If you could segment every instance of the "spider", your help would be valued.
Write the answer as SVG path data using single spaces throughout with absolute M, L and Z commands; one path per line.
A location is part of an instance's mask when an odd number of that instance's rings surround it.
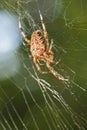
M 67 79 L 66 79 L 61 75 L 55 71 L 53 67 L 52 68 L 51 64 L 55 64 L 58 63 L 54 61 L 54 54 L 52 50 L 53 41 L 52 39 L 50 44 L 49 42 L 48 35 L 45 25 L 42 14 L 41 13 L 39 9 L 39 11 L 40 19 L 42 27 L 42 30 L 44 31 L 38 30 L 34 31 L 31 36 L 31 40 L 29 40 L 23 30 L 22 25 L 21 27 L 20 16 L 19 19 L 19 26 L 20 32 L 24 39 L 26 43 L 30 45 L 30 49 L 33 59 L 34 65 L 35 63 L 37 70 L 42 74 L 44 74 L 49 73 L 47 72 L 42 71 L 40 66 L 40 64 L 41 66 L 40 61 L 43 61 L 46 65 L 46 66 L 48 69 L 50 73 L 51 72 L 57 79 L 62 80 L 66 80 L 67 82 Z

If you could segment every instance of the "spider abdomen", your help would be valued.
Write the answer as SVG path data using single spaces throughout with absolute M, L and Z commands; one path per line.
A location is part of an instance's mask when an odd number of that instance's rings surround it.
M 34 32 L 33 33 L 31 37 L 31 52 L 34 57 L 35 55 L 38 56 L 43 55 L 43 54 L 46 50 L 46 41 L 43 35 L 40 30 L 38 30 Z

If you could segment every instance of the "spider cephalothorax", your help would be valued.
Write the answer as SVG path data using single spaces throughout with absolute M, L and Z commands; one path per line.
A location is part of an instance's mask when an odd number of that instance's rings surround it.
M 33 60 L 36 66 L 38 71 L 43 74 L 46 73 L 48 73 L 43 71 L 42 71 L 40 67 L 40 62 L 38 61 L 45 61 L 43 62 L 47 64 L 46 65 L 49 71 L 57 78 L 61 80 L 66 80 L 67 82 L 67 79 L 64 79 L 64 77 L 60 75 L 60 74 L 55 71 L 53 67 L 51 67 L 51 64 L 56 64 L 56 62 L 54 60 L 54 55 L 52 50 L 52 46 L 53 42 L 51 39 L 51 43 L 49 43 L 48 34 L 44 23 L 43 18 L 39 9 L 40 18 L 42 26 L 43 31 L 39 30 L 34 31 L 31 36 L 31 40 L 29 40 L 23 31 L 20 20 L 20 17 L 19 20 L 19 28 L 22 35 L 27 44 L 31 45 L 30 46 L 30 50 L 33 57 Z

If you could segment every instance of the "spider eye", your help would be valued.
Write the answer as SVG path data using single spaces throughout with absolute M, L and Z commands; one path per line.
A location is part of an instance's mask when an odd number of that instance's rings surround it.
M 42 31 L 37 31 L 37 33 L 40 37 L 42 35 L 41 32 Z

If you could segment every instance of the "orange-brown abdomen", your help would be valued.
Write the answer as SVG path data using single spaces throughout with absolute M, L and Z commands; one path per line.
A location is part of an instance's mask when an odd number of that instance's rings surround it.
M 39 30 L 38 30 L 34 32 L 33 33 L 31 37 L 31 52 L 34 57 L 35 55 L 38 56 L 43 55 L 43 54 L 46 50 L 46 41 L 41 31 Z

